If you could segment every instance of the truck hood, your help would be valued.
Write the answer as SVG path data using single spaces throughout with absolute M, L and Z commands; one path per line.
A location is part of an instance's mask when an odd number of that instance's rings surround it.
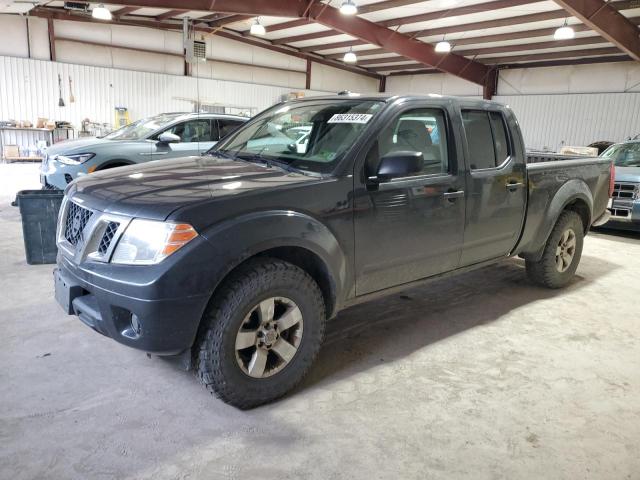
M 135 142 L 131 141 L 108 140 L 104 138 L 90 137 L 85 137 L 83 138 L 63 141 L 55 144 L 47 148 L 47 153 L 49 156 L 85 153 L 93 153 L 95 148 L 99 148 L 103 146 L 112 146 L 116 144 L 133 143 L 139 143 L 140 141 Z
M 621 182 L 640 183 L 640 167 L 623 167 L 615 166 L 615 180 Z
M 151 219 L 164 220 L 176 209 L 199 203 L 251 193 L 260 190 L 269 190 L 288 185 L 318 180 L 317 178 L 286 171 L 277 167 L 268 168 L 263 165 L 211 156 L 193 156 L 169 160 L 160 160 L 97 172 L 80 178 L 70 184 L 67 195 L 79 200 L 84 206 L 104 212 Z

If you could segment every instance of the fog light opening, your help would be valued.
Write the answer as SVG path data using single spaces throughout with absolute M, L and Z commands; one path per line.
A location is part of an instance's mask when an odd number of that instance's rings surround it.
M 140 335 L 141 333 L 142 328 L 140 320 L 135 314 L 131 314 L 131 327 L 133 331 L 136 335 Z

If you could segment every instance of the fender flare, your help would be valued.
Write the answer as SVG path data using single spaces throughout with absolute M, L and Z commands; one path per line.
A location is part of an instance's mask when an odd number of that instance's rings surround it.
M 213 248 L 213 257 L 216 264 L 212 289 L 212 294 L 232 270 L 251 257 L 275 248 L 290 247 L 304 249 L 315 255 L 322 265 L 329 280 L 333 297 L 333 308 L 327 312 L 330 318 L 336 310 L 336 307 L 344 302 L 344 295 L 349 289 L 350 271 L 345 253 L 334 234 L 321 222 L 308 214 L 297 211 L 285 210 L 271 210 L 250 213 L 221 222 L 202 231 L 201 236 L 207 240 Z
M 537 230 L 537 233 L 527 247 L 521 252 L 521 256 L 527 259 L 535 261 L 539 260 L 542 255 L 547 241 L 560 215 L 568 206 L 577 201 L 583 202 L 587 206 L 588 212 L 588 217 L 586 218 L 585 233 L 587 232 L 592 222 L 593 208 L 593 196 L 587 184 L 583 181 L 579 179 L 572 179 L 563 184 L 556 192 L 547 209 L 544 217 Z

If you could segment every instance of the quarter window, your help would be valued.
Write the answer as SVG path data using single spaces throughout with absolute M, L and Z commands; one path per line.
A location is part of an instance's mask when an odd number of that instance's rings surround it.
M 508 138 L 503 117 L 499 112 L 493 112 L 470 110 L 462 110 L 462 116 L 467 142 L 468 150 L 470 157 L 470 166 L 472 170 L 494 168 L 502 164 L 510 156 Z

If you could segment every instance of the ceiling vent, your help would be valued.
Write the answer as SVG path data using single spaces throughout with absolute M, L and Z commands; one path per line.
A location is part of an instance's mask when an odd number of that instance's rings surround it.
M 89 9 L 89 3 L 83 2 L 64 2 L 64 9 L 67 10 L 82 12 L 87 12 Z

